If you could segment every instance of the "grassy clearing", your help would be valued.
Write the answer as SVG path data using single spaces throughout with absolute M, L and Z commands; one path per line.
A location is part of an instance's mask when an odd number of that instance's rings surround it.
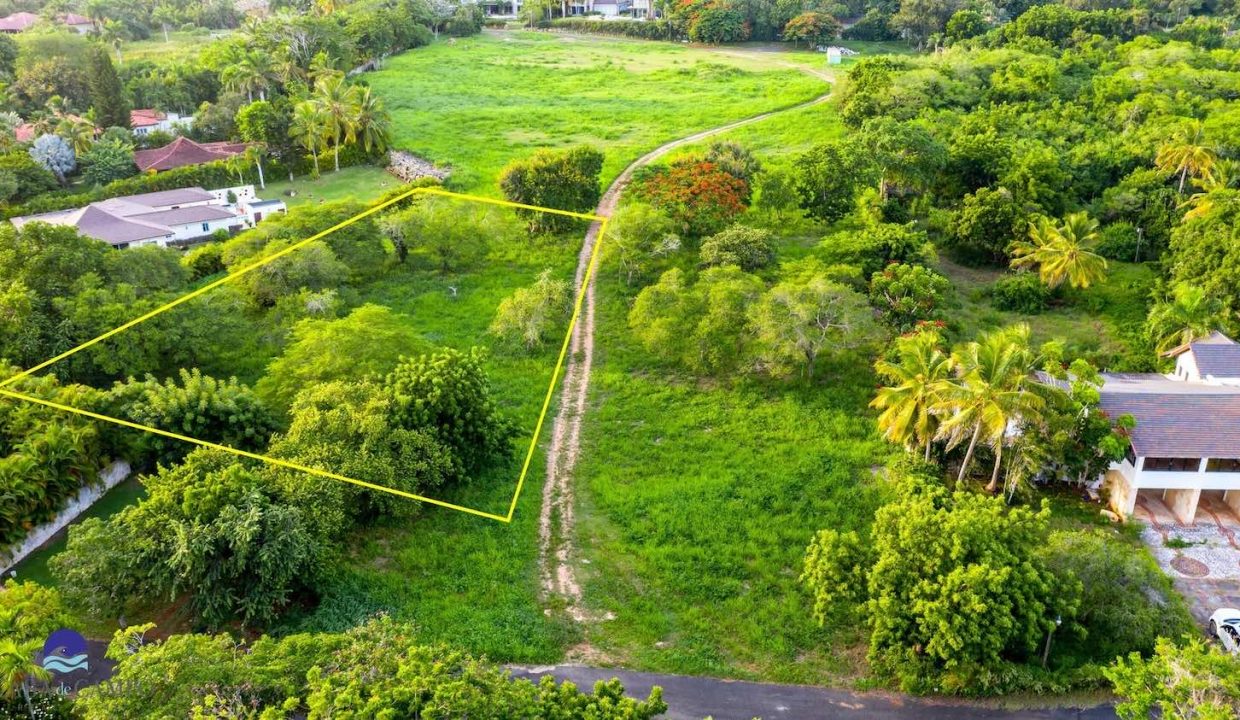
M 507 162 L 541 148 L 591 144 L 607 153 L 602 182 L 607 185 L 629 161 L 663 142 L 724 123 L 808 100 L 824 91 L 824 82 L 773 60 L 769 53 L 728 54 L 675 44 L 524 32 L 505 32 L 441 43 L 393 58 L 383 70 L 367 75 L 367 80 L 384 99 L 394 119 L 395 145 L 454 168 L 452 184 L 465 191 L 497 195 L 496 176 Z
M 291 208 L 299 205 L 347 200 L 368 201 L 401 184 L 399 180 L 382 168 L 367 165 L 343 168 L 338 172 L 325 171 L 317 180 L 305 175 L 291 180 L 269 178 L 265 189 L 259 191 L 259 195 L 266 199 L 281 199 Z M 330 166 L 330 158 L 327 158 L 326 171 Z
M 418 625 L 426 641 L 445 642 L 506 662 L 553 662 L 575 633 L 557 616 L 547 616 L 537 590 L 537 517 L 545 458 L 539 453 L 534 460 L 511 525 L 430 506 L 416 522 L 369 527 L 345 544 L 349 549 L 328 572 L 318 608 L 289 616 L 278 630 L 344 630 L 380 610 Z M 529 240 L 517 233 L 493 242 L 489 259 L 473 271 L 444 275 L 429 271 L 399 270 L 364 289 L 358 301 L 380 304 L 411 318 L 421 334 L 432 343 L 466 349 L 477 344 L 492 348 L 487 367 L 500 406 L 521 428 L 515 454 L 506 467 L 496 468 L 464 487 L 443 493 L 443 500 L 506 515 L 560 346 L 557 340 L 534 352 L 497 345 L 486 330 L 501 299 L 531 282 L 546 267 L 558 277 L 570 279 L 575 267 L 577 233 L 560 239 Z
M 1070 349 L 1087 352 L 1094 351 L 1109 355 L 1123 351 L 1121 335 L 1124 327 L 1143 322 L 1148 310 L 1148 293 L 1155 276 L 1151 265 L 1110 261 L 1106 282 L 1086 290 L 1067 292 L 1060 303 L 1037 315 L 1026 315 L 993 308 L 985 294 L 986 289 L 1004 273 L 1000 269 L 964 267 L 943 257 L 938 270 L 951 279 L 957 291 L 959 306 L 950 313 L 949 321 L 970 331 L 993 328 L 1018 322 L 1029 323 L 1036 343 L 1058 338 L 1065 341 Z
M 125 42 L 120 49 L 125 62 L 144 60 L 156 62 L 183 61 L 197 56 L 204 46 L 213 41 L 231 34 L 231 30 L 218 30 L 198 29 L 190 31 L 172 31 L 168 33 L 168 40 L 165 41 L 163 32 L 157 27 L 152 30 L 151 36 L 145 40 Z
M 587 627 L 587 640 L 616 664 L 650 670 L 784 681 L 841 684 L 859 673 L 858 633 L 854 627 L 819 628 L 811 618 L 811 605 L 798 584 L 804 550 L 814 532 L 823 527 L 863 529 L 886 491 L 875 473 L 892 451 L 877 437 L 866 407 L 874 380 L 865 364 L 831 364 L 815 384 L 698 381 L 664 368 L 631 339 L 626 320 L 628 305 L 637 288 L 625 288 L 603 267 L 591 404 L 577 477 L 579 516 L 578 533 L 587 605 L 604 619 Z

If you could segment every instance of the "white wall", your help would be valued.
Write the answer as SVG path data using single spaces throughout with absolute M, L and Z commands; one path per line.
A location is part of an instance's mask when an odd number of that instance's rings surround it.
M 130 465 L 124 461 L 116 461 L 102 471 L 99 476 L 102 485 L 82 488 L 78 493 L 54 519 L 33 529 L 19 545 L 5 553 L 0 553 L 0 573 L 5 573 L 49 540 L 58 532 L 67 526 L 97 501 L 109 490 L 129 476 L 131 471 Z

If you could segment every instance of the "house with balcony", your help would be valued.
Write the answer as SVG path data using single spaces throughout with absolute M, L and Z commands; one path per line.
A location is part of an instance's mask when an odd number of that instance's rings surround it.
M 252 184 L 207 191 L 198 186 L 108 199 L 79 208 L 12 218 L 11 222 L 19 228 L 28 223 L 37 222 L 75 227 L 80 234 L 97 239 L 119 249 L 149 245 L 184 247 L 209 238 L 220 230 L 235 233 L 252 227 L 270 214 L 287 212 L 283 201 L 258 199 Z
M 1113 510 L 1127 517 L 1133 513 L 1139 496 L 1155 496 L 1182 524 L 1193 524 L 1202 497 L 1215 496 L 1240 516 L 1240 344 L 1219 332 L 1175 348 L 1166 354 L 1176 360 L 1175 372 L 1168 374 L 1103 374 L 1100 408 L 1113 418 L 1128 414 L 1136 420 L 1127 457 L 1111 466 L 1103 480 Z

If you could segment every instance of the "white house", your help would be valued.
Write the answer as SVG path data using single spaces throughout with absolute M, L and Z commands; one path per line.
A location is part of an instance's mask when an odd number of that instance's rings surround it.
M 654 17 L 650 0 L 561 0 L 561 14 L 566 17 L 578 16 L 593 13 L 601 14 L 604 19 L 622 18 L 626 19 Z M 515 17 L 520 13 L 523 0 L 484 0 L 481 5 L 485 15 L 495 17 Z
M 161 131 L 169 133 L 176 133 L 189 130 L 193 124 L 193 117 L 180 115 L 174 112 L 167 113 L 153 109 L 133 109 L 131 113 L 131 126 L 133 134 L 140 137 L 155 131 Z
M 114 198 L 94 203 L 82 208 L 12 218 L 11 222 L 18 227 L 31 222 L 73 226 L 82 234 L 106 242 L 118 249 L 148 245 L 187 245 L 196 240 L 206 238 L 221 230 L 234 233 L 250 227 L 273 213 L 287 211 L 281 200 L 264 201 L 257 197 L 252 184 L 208 191 L 195 187 Z
M 1104 479 L 1113 509 L 1126 516 L 1133 513 L 1139 494 L 1153 494 L 1163 501 L 1181 523 L 1193 523 L 1202 494 L 1216 495 L 1240 516 L 1240 344 L 1217 332 L 1205 338 L 1178 347 L 1166 354 L 1177 359 L 1174 374 L 1104 374 L 1100 408 L 1114 418 L 1127 414 L 1136 418 L 1128 457 L 1110 467 Z

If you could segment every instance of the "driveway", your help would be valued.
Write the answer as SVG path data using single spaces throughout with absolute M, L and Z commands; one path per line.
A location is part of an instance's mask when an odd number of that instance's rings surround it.
M 1221 499 L 1212 494 L 1203 493 L 1193 525 L 1180 523 L 1155 493 L 1139 493 L 1134 516 L 1146 523 L 1142 538 L 1165 573 L 1172 578 L 1176 588 L 1187 600 L 1195 620 L 1204 628 L 1214 610 L 1220 607 L 1240 607 L 1240 519 Z
M 587 690 L 597 681 L 619 678 L 629 696 L 645 699 L 654 685 L 660 686 L 670 711 L 664 716 L 670 720 L 700 720 L 709 716 L 716 720 L 778 720 L 975 720 L 990 719 L 1013 720 L 1110 720 L 1116 717 L 1112 707 L 1106 705 L 1087 708 L 1065 708 L 1009 710 L 891 694 L 859 693 L 807 686 L 759 683 L 566 665 L 509 668 L 514 676 L 538 681 L 545 674 Z

